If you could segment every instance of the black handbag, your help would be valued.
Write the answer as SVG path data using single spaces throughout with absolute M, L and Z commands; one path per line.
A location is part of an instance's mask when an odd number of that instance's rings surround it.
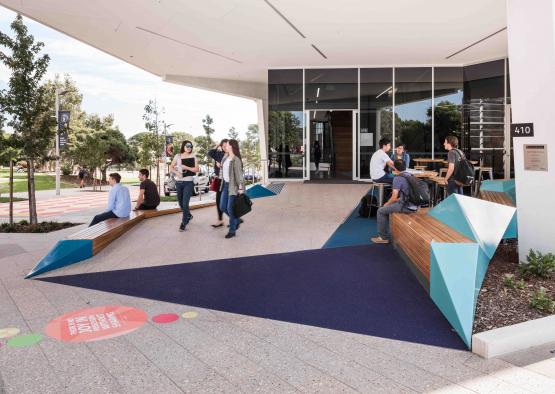
M 235 200 L 233 208 L 235 217 L 239 218 L 250 212 L 252 209 L 252 202 L 250 198 L 245 194 L 238 194 Z

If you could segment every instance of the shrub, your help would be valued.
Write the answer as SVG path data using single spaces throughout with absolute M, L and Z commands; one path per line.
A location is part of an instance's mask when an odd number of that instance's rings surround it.
M 62 174 L 65 176 L 71 175 L 72 171 L 72 169 L 70 165 L 66 164 L 62 166 L 61 171 L 62 169 Z
M 525 286 L 524 278 L 523 280 L 522 278 L 516 283 L 516 287 L 521 290 L 523 290 Z
M 530 308 L 531 307 L 541 311 L 553 313 L 555 310 L 555 302 L 552 298 L 548 296 L 544 287 L 540 287 L 539 291 L 533 293 L 529 301 Z
M 503 285 L 508 288 L 513 289 L 515 288 L 514 275 L 512 274 L 505 274 L 503 280 Z
M 530 249 L 529 253 L 527 257 L 527 262 L 522 262 L 519 266 L 519 270 L 521 275 L 525 277 L 529 275 L 535 275 L 547 279 L 549 279 L 555 271 L 555 256 L 551 253 L 544 255 L 541 252 Z

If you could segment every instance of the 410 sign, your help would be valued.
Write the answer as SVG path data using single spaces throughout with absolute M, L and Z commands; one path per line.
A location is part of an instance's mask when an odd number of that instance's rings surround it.
M 533 137 L 534 135 L 534 130 L 533 123 L 515 123 L 511 124 L 511 136 L 514 137 Z

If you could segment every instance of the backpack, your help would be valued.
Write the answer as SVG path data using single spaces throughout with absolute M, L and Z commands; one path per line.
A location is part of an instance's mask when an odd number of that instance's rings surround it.
M 369 195 L 365 195 L 367 196 L 362 197 L 360 203 L 359 202 L 358 212 L 359 216 L 366 218 L 373 217 L 375 217 L 377 213 L 377 201 L 376 197 Z M 373 204 L 371 206 L 371 200 Z M 369 199 L 372 198 L 372 200 Z
M 455 162 L 455 166 L 453 174 L 453 178 L 455 182 L 458 186 L 469 186 L 473 184 L 475 179 L 475 171 L 474 167 L 470 162 L 463 154 L 460 150 L 455 149 L 459 156 L 458 160 Z
M 409 190 L 408 201 L 413 204 L 419 207 L 423 205 L 428 205 L 430 202 L 430 196 L 428 184 L 421 179 L 411 175 L 402 173 L 398 175 L 406 179 L 409 186 Z

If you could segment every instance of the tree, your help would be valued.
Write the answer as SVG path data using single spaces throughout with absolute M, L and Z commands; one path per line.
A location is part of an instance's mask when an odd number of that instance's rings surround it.
M 3 115 L 3 111 L 0 110 L 0 163 L 9 162 L 9 224 L 14 225 L 13 208 L 14 163 L 20 156 L 20 151 L 18 142 L 15 137 L 14 134 L 6 135 L 3 130 L 3 126 L 5 122 L 5 118 Z M 0 99 L 0 106 L 1 104 L 1 97 Z
M 241 141 L 241 153 L 245 167 L 245 168 L 249 169 L 249 168 L 255 171 L 260 171 L 260 154 L 259 133 L 258 124 L 249 124 L 246 134 L 246 139 L 243 141 Z
M 215 131 L 214 127 L 212 129 L 213 119 L 208 113 L 202 121 L 205 134 L 204 136 L 195 137 L 195 139 L 197 159 L 201 165 L 206 165 L 208 173 L 210 173 L 210 167 L 211 161 L 208 157 L 208 152 L 215 144 L 211 136 Z
M 236 130 L 235 127 L 231 127 L 229 130 L 228 134 L 228 138 L 231 139 L 233 139 L 239 141 L 239 134 Z
M 15 39 L 0 31 L 0 46 L 6 48 L 8 52 L 0 51 L 0 59 L 11 72 L 7 91 L 2 91 L 2 107 L 10 116 L 7 125 L 12 127 L 16 139 L 22 148 L 22 157 L 27 161 L 28 171 L 29 222 L 36 225 L 37 219 L 34 176 L 35 162 L 46 159 L 55 133 L 55 124 L 48 106 L 47 89 L 40 83 L 47 70 L 50 58 L 47 54 L 39 55 L 45 43 L 35 41 L 24 24 L 21 15 L 17 15 L 16 19 L 11 23 L 11 28 L 15 34 Z
M 150 148 L 156 161 L 157 173 L 156 183 L 160 191 L 161 186 L 160 179 L 160 161 L 164 147 L 164 141 L 159 138 L 161 129 L 163 122 L 161 116 L 164 112 L 163 108 L 159 108 L 156 99 L 154 100 L 149 100 L 148 104 L 144 108 L 143 120 L 145 121 L 145 127 L 153 136 L 151 141 L 152 145 Z

